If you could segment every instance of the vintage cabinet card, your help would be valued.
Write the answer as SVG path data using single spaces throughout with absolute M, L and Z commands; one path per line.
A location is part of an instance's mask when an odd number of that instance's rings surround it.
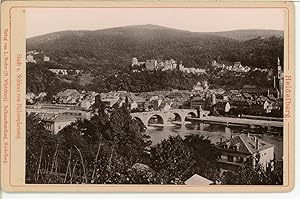
M 1 6 L 1 186 L 4 191 L 15 192 L 28 191 L 139 192 L 288 192 L 294 187 L 294 10 L 292 2 L 206 2 L 132 1 L 4 1 Z

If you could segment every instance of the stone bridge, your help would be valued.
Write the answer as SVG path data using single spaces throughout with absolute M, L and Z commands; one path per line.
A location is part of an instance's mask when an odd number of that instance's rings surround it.
M 167 125 L 169 120 L 172 118 L 174 118 L 176 122 L 183 123 L 184 123 L 186 118 L 189 117 L 196 117 L 197 115 L 197 110 L 193 109 L 170 109 L 172 110 L 153 111 L 145 112 L 141 112 L 131 113 L 131 116 L 139 120 L 147 127 L 150 119 L 151 118 L 155 116 L 160 122 L 160 124 L 165 125 Z

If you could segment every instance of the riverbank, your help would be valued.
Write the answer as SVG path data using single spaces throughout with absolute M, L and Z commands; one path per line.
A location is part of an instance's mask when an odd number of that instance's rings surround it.
M 192 121 L 198 121 L 202 122 L 213 123 L 228 124 L 228 125 L 232 124 L 239 125 L 243 125 L 252 126 L 252 125 L 256 126 L 273 127 L 277 127 L 282 128 L 283 126 L 283 121 L 266 120 L 258 119 L 240 118 L 224 117 L 209 116 L 201 118 L 196 118 L 188 117 L 187 120 Z

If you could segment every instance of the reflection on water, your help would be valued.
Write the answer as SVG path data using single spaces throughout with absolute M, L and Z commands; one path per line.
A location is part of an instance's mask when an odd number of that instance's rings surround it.
M 151 136 L 151 139 L 154 145 L 158 143 L 164 139 L 166 139 L 170 136 L 174 136 L 179 135 L 183 137 L 190 134 L 199 134 L 209 138 L 214 144 L 218 143 L 222 138 L 223 142 L 226 139 L 230 139 L 231 135 L 235 136 L 236 135 L 243 133 L 257 136 L 258 137 L 268 143 L 275 145 L 275 156 L 276 160 L 282 160 L 283 150 L 283 141 L 282 136 L 283 128 L 253 128 L 238 126 L 228 126 L 220 124 L 210 124 L 193 122 L 185 125 L 179 125 L 159 127 L 148 127 L 147 134 Z

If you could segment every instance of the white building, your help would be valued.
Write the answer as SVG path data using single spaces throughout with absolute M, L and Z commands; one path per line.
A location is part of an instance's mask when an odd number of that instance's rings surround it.
M 132 66 L 138 65 L 138 60 L 135 56 L 133 59 L 132 57 Z
M 49 69 L 50 71 L 56 74 L 68 75 L 68 71 L 65 69 Z
M 39 113 L 38 116 L 44 123 L 45 124 L 45 128 L 55 134 L 56 134 L 65 127 L 69 125 L 77 120 L 77 117 L 67 114 L 55 114 L 43 113 Z
M 34 103 L 34 101 L 36 97 L 34 93 L 30 92 L 28 93 L 26 93 L 26 102 L 33 103 Z
M 217 146 L 219 152 L 218 165 L 221 170 L 221 172 L 225 170 L 234 170 L 238 169 L 241 165 L 248 165 L 254 168 L 260 165 L 262 169 L 267 170 L 267 168 L 274 169 L 274 145 L 268 143 L 256 137 L 253 137 L 249 135 L 242 134 L 225 141 L 221 141 Z
M 33 55 L 27 55 L 26 60 L 27 63 L 37 63 L 36 60 L 35 61 Z
M 193 91 L 203 91 L 204 89 L 201 83 L 200 82 L 196 82 L 198 83 L 193 87 Z
M 49 57 L 45 55 L 44 54 L 44 59 L 43 57 L 44 62 L 46 62 L 50 61 L 50 57 Z

